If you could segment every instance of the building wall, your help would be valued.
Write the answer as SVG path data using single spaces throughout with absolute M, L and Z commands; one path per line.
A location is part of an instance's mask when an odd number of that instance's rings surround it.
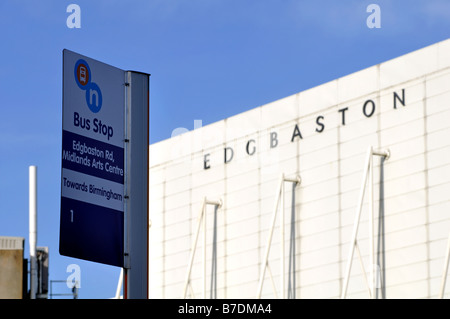
M 23 299 L 23 287 L 24 273 L 23 275 L 24 262 L 23 258 L 24 252 L 24 238 L 16 237 L 9 237 L 1 236 L 0 239 L 0 299 Z
M 379 150 L 389 149 L 391 155 L 387 161 L 374 156 L 374 202 L 375 266 L 382 282 L 376 290 L 378 298 L 434 298 L 438 295 L 450 225 L 450 86 L 450 39 L 221 121 L 152 145 L 150 149 L 150 218 L 149 261 L 150 269 L 149 286 L 151 298 L 182 298 L 190 254 L 203 198 L 223 201 L 215 220 L 213 206 L 207 207 L 207 298 L 210 294 L 214 234 L 216 239 L 216 278 L 217 298 L 256 298 L 280 175 L 301 177 L 301 184 L 294 188 L 292 183 L 285 183 L 284 202 L 285 288 L 296 287 L 285 297 L 308 298 L 339 298 L 342 292 L 352 233 L 363 176 L 366 154 L 369 147 Z M 263 299 L 280 296 L 281 253 L 280 212 L 278 213 L 269 256 L 269 263 L 277 295 L 266 272 L 262 294 Z M 358 242 L 365 268 L 370 270 L 368 199 L 366 192 L 358 233 Z M 355 253 L 347 296 L 351 298 L 366 298 L 368 294 L 362 271 Z M 200 234 L 190 280 L 195 299 L 202 297 L 203 281 L 202 251 L 203 240 Z

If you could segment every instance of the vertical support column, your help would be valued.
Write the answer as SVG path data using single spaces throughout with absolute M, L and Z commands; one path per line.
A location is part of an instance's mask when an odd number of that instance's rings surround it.
M 202 213 L 203 219 L 203 289 L 202 296 L 203 294 L 203 299 L 206 299 L 206 277 L 207 273 L 206 268 L 206 256 L 207 252 L 206 249 L 207 237 L 206 232 L 207 222 L 206 205 L 205 206 L 204 204 Z M 207 201 L 205 197 L 205 204 Z
M 187 294 L 187 290 L 190 283 L 190 277 L 193 265 L 200 229 L 203 228 L 203 248 L 202 257 L 203 279 L 202 277 L 203 285 L 202 298 L 206 300 L 206 279 L 207 275 L 206 266 L 206 242 L 207 244 L 206 225 L 207 205 L 214 205 L 216 210 L 222 206 L 222 200 L 215 201 L 209 200 L 204 196 L 203 200 L 200 213 L 199 212 L 197 227 L 194 238 L 194 241 L 192 245 L 191 250 L 189 261 L 187 274 L 186 275 L 184 287 L 183 292 L 183 298 L 186 298 Z
M 369 220 L 369 240 L 370 250 L 369 255 L 370 279 L 369 283 L 370 287 L 369 286 L 370 292 L 370 298 L 373 299 L 375 298 L 374 265 L 374 226 L 373 228 L 374 222 L 373 199 L 373 158 L 372 154 L 374 149 L 370 146 L 370 153 L 371 155 L 369 161 Z
M 29 231 L 30 253 L 30 299 L 36 299 L 38 279 L 37 276 L 37 257 L 36 253 L 37 237 L 37 166 L 29 166 Z
M 273 233 L 275 226 L 279 206 L 281 206 L 281 214 L 280 227 L 281 239 L 280 248 L 281 252 L 280 269 L 281 273 L 280 274 L 280 288 L 282 291 L 279 298 L 285 299 L 285 261 L 284 240 L 285 236 L 284 213 L 284 182 L 291 182 L 296 184 L 300 184 L 301 180 L 300 176 L 293 178 L 286 178 L 284 174 L 281 174 L 279 186 L 277 189 L 275 202 L 269 234 L 266 247 L 264 260 L 261 266 L 260 280 L 259 280 L 256 297 L 257 299 L 261 298 L 262 291 L 265 274 L 266 269 L 269 268 L 269 273 L 271 277 L 275 293 L 276 293 L 275 288 L 269 266 L 268 261 Z
M 373 150 L 373 147 L 369 147 L 366 158 L 363 170 L 363 178 L 359 196 L 357 211 L 355 217 L 349 254 L 347 263 L 346 274 L 344 279 L 343 290 L 340 298 L 346 298 L 350 274 L 352 266 L 352 262 L 355 249 L 357 250 L 368 288 L 370 298 L 375 298 L 375 279 L 374 270 L 375 272 L 374 257 L 373 218 L 373 155 L 384 157 L 386 161 L 390 156 L 390 150 L 378 151 Z M 371 277 L 369 283 L 367 280 L 357 242 L 357 238 L 359 223 L 362 211 L 364 196 L 367 180 L 369 180 L 369 246 L 369 255 L 371 266 Z
M 124 270 L 122 267 L 119 277 L 119 279 L 117 287 L 116 292 L 114 299 L 120 299 L 120 292 L 122 288 L 123 284 Z
M 347 264 L 346 271 L 341 298 L 345 298 L 347 292 L 349 279 L 352 266 L 352 262 L 356 244 L 357 246 L 357 237 L 359 225 L 362 209 L 366 184 L 368 171 L 369 171 L 370 159 L 372 156 L 372 148 L 369 148 L 368 153 L 367 151 L 366 159 L 364 163 L 362 184 L 360 190 L 358 202 L 357 213 L 356 211 L 350 246 Z
M 149 136 L 149 74 L 126 71 L 126 119 L 125 156 L 126 160 L 125 201 L 125 252 L 129 254 L 124 256 L 125 273 L 124 284 L 124 298 L 131 299 L 148 299 L 148 293 L 148 194 L 149 166 L 148 162 Z
M 206 196 L 203 200 L 200 213 L 199 212 L 197 227 L 195 234 L 194 241 L 192 245 L 189 261 L 188 268 L 186 275 L 185 283 L 183 291 L 183 299 L 185 299 L 187 294 L 187 289 L 189 284 L 190 278 L 191 273 L 194 260 L 197 243 L 200 230 L 202 224 L 202 220 L 206 205 Z
M 439 298 L 442 299 L 443 299 L 445 291 L 446 281 L 447 279 L 448 269 L 450 258 L 450 235 L 449 235 L 446 254 L 444 265 L 443 273 L 441 281 L 441 285 Z
M 281 271 L 280 275 L 281 285 L 280 284 L 281 292 L 280 297 L 281 299 L 285 299 L 285 218 L 284 214 L 285 216 L 284 191 L 284 182 L 285 178 L 283 173 L 282 175 L 281 190 L 281 219 L 280 224 L 281 230 L 280 228 L 281 238 L 280 246 L 281 248 Z
M 283 174 L 280 178 L 279 186 L 276 193 L 275 199 L 275 203 L 273 211 L 272 219 L 271 224 L 269 231 L 269 235 L 267 239 L 267 241 L 265 253 L 263 262 L 261 266 L 262 267 L 260 275 L 260 278 L 257 291 L 257 299 L 260 299 L 262 291 L 265 274 L 266 269 L 268 264 L 268 260 L 271 246 L 271 242 L 275 225 L 278 208 L 279 200 L 280 197 L 282 192 L 282 185 L 284 181 Z

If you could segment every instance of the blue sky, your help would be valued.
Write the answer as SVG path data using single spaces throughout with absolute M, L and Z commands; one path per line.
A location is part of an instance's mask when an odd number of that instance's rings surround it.
M 39 1 L 0 0 L 1 53 L 0 82 L 1 106 L 0 129 L 0 236 L 20 236 L 26 239 L 25 257 L 28 257 L 28 165 L 38 165 L 38 246 L 48 246 L 50 251 L 50 280 L 65 280 L 69 274 L 66 269 L 69 264 L 79 264 L 81 272 L 80 298 L 109 298 L 114 296 L 120 272 L 118 268 L 62 256 L 58 254 L 61 163 L 62 71 L 62 52 L 65 48 L 125 70 L 136 70 L 152 74 L 150 88 L 150 143 L 170 138 L 173 130 L 180 127 L 193 130 L 195 120 L 202 120 L 203 125 L 209 124 L 435 43 L 448 38 L 450 34 L 450 2 L 446 0 L 394 1 L 378 0 L 318 0 L 314 1 L 292 0 L 119 0 L 43 0 Z M 81 28 L 68 29 L 66 8 L 73 2 L 81 7 Z M 378 4 L 381 10 L 381 28 L 368 29 L 366 8 L 370 3 Z M 54 292 L 70 292 L 64 285 L 54 284 Z

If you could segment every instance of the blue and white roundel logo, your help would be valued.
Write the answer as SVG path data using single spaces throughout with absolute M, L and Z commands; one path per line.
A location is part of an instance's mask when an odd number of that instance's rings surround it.
M 98 85 L 91 81 L 92 75 L 91 71 L 87 62 L 83 59 L 79 59 L 75 64 L 74 73 L 76 82 L 79 88 L 86 91 L 85 97 L 87 105 L 92 112 L 95 113 L 99 112 L 102 106 L 102 94 L 100 89 Z

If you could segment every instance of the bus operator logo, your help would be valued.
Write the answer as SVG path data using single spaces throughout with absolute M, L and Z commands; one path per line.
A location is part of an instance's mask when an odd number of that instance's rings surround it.
M 76 82 L 79 88 L 85 91 L 85 96 L 87 105 L 93 113 L 98 113 L 102 106 L 102 94 L 100 89 L 98 85 L 91 81 L 92 77 L 92 74 L 88 64 L 85 60 L 80 59 L 75 63 L 74 73 Z

